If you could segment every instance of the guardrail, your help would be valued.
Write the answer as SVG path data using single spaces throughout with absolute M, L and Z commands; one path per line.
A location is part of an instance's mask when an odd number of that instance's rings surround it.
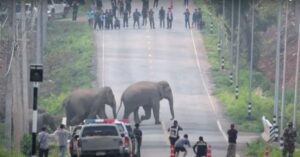
M 274 125 L 276 126 L 272 125 L 272 123 L 268 120 L 267 120 L 265 116 L 262 117 L 262 121 L 264 128 L 264 132 L 262 133 L 262 137 L 266 142 L 270 142 L 275 141 L 277 140 L 279 135 L 278 132 L 278 126 Z

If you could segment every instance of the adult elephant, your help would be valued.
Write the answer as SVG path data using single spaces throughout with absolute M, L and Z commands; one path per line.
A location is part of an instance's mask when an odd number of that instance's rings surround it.
M 141 81 L 143 82 L 138 82 L 130 86 L 126 89 L 122 95 L 121 99 L 121 103 L 118 110 L 119 113 L 119 111 L 123 101 L 124 107 L 124 114 L 123 118 L 127 120 L 129 116 L 133 111 L 134 113 L 134 117 L 135 123 L 139 123 L 140 122 L 151 118 L 151 110 L 153 110 L 153 112 L 155 120 L 155 124 L 159 124 L 161 123 L 159 118 L 160 108 L 160 100 L 164 99 L 164 98 L 168 100 L 169 102 L 170 110 L 172 117 L 173 120 L 174 118 L 173 97 L 172 91 L 168 82 L 164 81 L 157 82 Z M 141 116 L 141 121 L 140 121 L 139 117 L 138 112 L 139 107 L 143 107 L 144 111 L 145 111 L 145 115 Z
M 116 104 L 115 97 L 111 88 L 109 87 L 104 87 L 100 89 L 80 89 L 73 92 L 70 96 L 65 99 L 64 104 L 67 120 L 67 124 L 71 126 L 73 125 L 77 125 L 83 122 L 84 119 L 89 118 L 96 118 L 98 117 L 103 118 L 107 118 L 107 116 L 105 112 L 105 105 L 108 105 L 112 107 L 113 115 L 115 119 L 116 117 Z

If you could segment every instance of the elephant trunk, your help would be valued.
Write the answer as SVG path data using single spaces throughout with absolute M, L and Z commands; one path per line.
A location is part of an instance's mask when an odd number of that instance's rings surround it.
M 174 113 L 173 100 L 173 96 L 171 95 L 168 99 L 170 107 L 171 116 L 172 116 L 171 120 L 172 120 L 176 117 L 174 117 Z

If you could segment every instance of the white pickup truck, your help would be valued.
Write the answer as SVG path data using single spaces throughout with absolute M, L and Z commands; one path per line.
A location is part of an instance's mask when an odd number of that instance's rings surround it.
M 60 0 L 48 0 L 48 16 L 49 18 L 53 18 L 58 16 L 62 16 L 60 17 L 65 18 L 67 14 L 69 9 L 69 5 L 67 3 L 59 1 Z
M 111 156 L 118 157 L 123 156 L 124 152 L 123 147 L 123 143 L 121 134 L 116 124 L 89 124 L 87 125 L 82 125 L 82 126 L 79 137 L 79 143 L 80 157 L 93 156 Z

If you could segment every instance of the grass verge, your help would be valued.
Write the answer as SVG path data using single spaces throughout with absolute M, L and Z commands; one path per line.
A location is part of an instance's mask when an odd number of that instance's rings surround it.
M 45 76 L 44 82 L 42 85 L 42 99 L 40 100 L 42 108 L 53 114 L 60 114 L 63 112 L 62 107 L 62 103 L 65 98 L 70 92 L 76 88 L 83 87 L 90 87 L 93 80 L 95 80 L 95 76 L 91 74 L 93 53 L 93 42 L 92 31 L 86 23 L 75 22 L 71 21 L 65 21 L 55 20 L 49 22 L 48 29 L 48 40 L 47 47 L 44 54 Z

